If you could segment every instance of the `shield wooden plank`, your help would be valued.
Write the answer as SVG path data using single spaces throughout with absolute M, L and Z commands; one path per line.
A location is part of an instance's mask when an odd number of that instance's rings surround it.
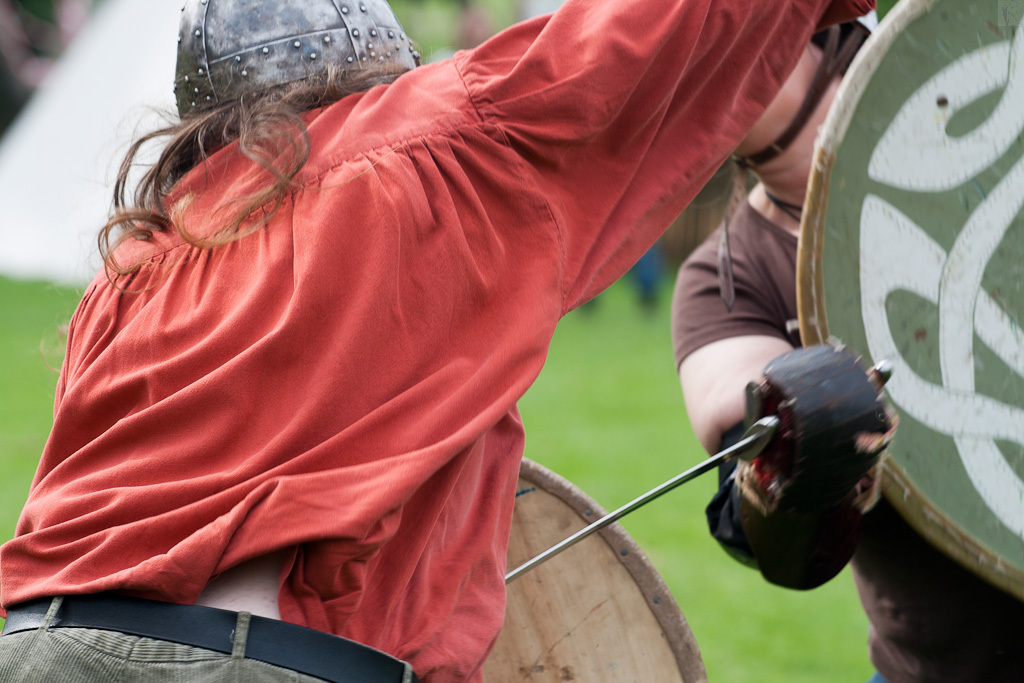
M 900 430 L 890 448 L 884 488 L 887 498 L 922 535 L 975 573 L 1024 599 L 1024 336 L 1019 325 L 1024 309 L 1024 137 L 1024 41 L 1012 0 L 904 0 L 886 18 L 851 66 L 819 138 L 800 241 L 798 280 L 801 332 L 805 344 L 836 339 L 874 363 L 887 358 L 895 367 L 886 389 L 901 418 Z
M 484 678 L 487 683 L 599 681 L 603 683 L 633 683 L 640 680 L 661 683 L 699 683 L 707 680 L 695 638 L 669 590 L 641 550 L 620 525 L 613 524 L 508 584 L 506 621 L 495 647 L 484 666 Z M 521 469 L 508 555 L 508 568 L 514 568 L 604 515 L 605 511 L 573 484 L 533 462 L 524 459 Z

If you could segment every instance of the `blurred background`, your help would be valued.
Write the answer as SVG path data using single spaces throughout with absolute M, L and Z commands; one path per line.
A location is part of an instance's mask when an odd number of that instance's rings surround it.
M 63 355 L 62 331 L 97 264 L 94 235 L 107 214 L 113 169 L 135 131 L 145 129 L 162 110 L 173 109 L 174 40 L 180 4 L 132 0 L 0 0 L 0 255 L 0 454 L 0 542 L 11 537 L 51 423 L 54 388 Z M 568 316 L 557 332 L 545 370 L 520 404 L 527 431 L 527 456 L 568 478 L 609 510 L 619 506 L 706 457 L 688 425 L 674 365 L 669 326 L 669 301 L 677 264 L 716 224 L 731 180 L 717 176 L 656 248 L 626 277 L 595 301 Z M 823 588 L 804 593 L 775 588 L 729 558 L 707 534 L 703 510 L 717 484 L 708 474 L 625 518 L 623 523 L 662 574 L 695 633 L 712 683 L 862 683 L 873 672 L 866 655 L 867 625 L 847 570 Z M 429 61 L 444 59 L 520 19 L 553 10 L 557 0 L 393 0 L 392 4 L 404 26 L 415 27 L 422 54 Z M 883 16 L 894 2 L 882 0 L 878 9 Z

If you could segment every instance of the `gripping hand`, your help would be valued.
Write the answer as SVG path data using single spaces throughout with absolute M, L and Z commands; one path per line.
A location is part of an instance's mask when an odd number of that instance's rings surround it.
M 897 420 L 881 389 L 884 379 L 878 369 L 865 370 L 849 351 L 826 345 L 817 345 L 788 352 L 770 362 L 764 370 L 761 381 L 748 385 L 747 404 L 748 422 L 767 415 L 776 415 L 780 422 L 776 436 L 768 446 L 738 477 L 743 496 L 767 514 L 777 511 L 805 514 L 820 513 L 862 493 L 860 487 L 877 463 L 896 428 Z

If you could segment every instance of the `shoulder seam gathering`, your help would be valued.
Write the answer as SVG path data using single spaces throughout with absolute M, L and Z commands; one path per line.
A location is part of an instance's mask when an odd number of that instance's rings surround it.
M 567 304 L 569 287 L 564 275 L 566 271 L 567 253 L 563 228 L 557 219 L 547 198 L 537 185 L 533 183 L 535 193 L 542 202 L 547 212 L 559 249 L 559 273 L 558 278 L 560 285 L 560 313 L 563 317 L 567 312 Z M 467 98 L 481 123 L 489 123 L 501 135 L 501 143 L 514 152 L 508 135 L 502 122 L 491 117 L 487 117 L 482 113 L 457 61 L 453 56 L 453 66 L 466 93 Z M 520 155 L 514 154 L 517 158 L 521 159 Z

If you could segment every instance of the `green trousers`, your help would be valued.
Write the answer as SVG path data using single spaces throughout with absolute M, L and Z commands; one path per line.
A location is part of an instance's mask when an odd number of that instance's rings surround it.
M 234 650 L 230 655 L 195 647 L 108 631 L 79 628 L 50 628 L 49 623 L 55 610 L 51 607 L 51 613 L 39 629 L 0 637 L 0 683 L 322 683 L 322 679 L 305 675 L 245 657 L 245 651 L 250 614 L 240 611 L 234 634 Z

